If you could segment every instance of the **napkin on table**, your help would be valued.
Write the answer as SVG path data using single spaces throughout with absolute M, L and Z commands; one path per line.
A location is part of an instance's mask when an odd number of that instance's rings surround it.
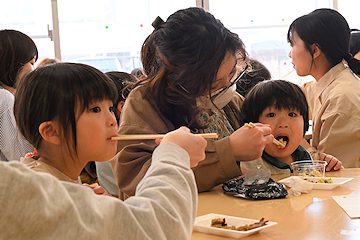
M 300 196 L 302 192 L 303 193 L 308 193 L 312 190 L 313 186 L 310 182 L 305 181 L 299 177 L 293 177 L 290 179 L 289 186 L 290 188 L 291 186 L 290 193 L 295 196 Z

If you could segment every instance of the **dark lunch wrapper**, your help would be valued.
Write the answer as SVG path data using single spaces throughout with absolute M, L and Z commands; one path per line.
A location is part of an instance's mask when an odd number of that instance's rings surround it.
M 263 184 L 259 184 L 243 185 L 244 181 L 244 178 L 239 178 L 241 179 L 230 180 L 224 183 L 223 184 L 222 188 L 226 193 L 240 197 L 257 200 L 275 199 L 280 198 L 285 198 L 288 194 L 285 185 L 277 183 L 270 178 L 268 182 Z

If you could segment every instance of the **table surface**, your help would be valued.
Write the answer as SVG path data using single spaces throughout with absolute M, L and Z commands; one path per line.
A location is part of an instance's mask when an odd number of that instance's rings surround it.
M 326 173 L 326 177 L 353 177 L 354 179 L 338 187 L 331 190 L 312 190 L 307 194 L 303 193 L 298 198 L 290 194 L 285 198 L 272 200 L 250 200 L 231 196 L 224 193 L 220 185 L 208 192 L 199 193 L 197 217 L 210 213 L 215 213 L 238 217 L 254 219 L 260 219 L 263 217 L 267 220 L 279 223 L 276 225 L 262 230 L 258 233 L 249 236 L 241 239 L 289 239 L 293 240 L 300 239 L 309 239 L 313 240 L 318 239 L 360 239 L 359 235 L 346 235 L 340 232 L 343 230 L 347 231 L 360 230 L 360 218 L 350 218 L 346 213 L 335 201 L 331 196 L 348 195 L 360 195 L 360 167 L 353 169 L 344 169 L 335 172 L 333 171 Z M 191 238 L 192 240 L 207 239 L 229 239 L 231 238 L 202 233 L 194 231 Z M 290 174 L 284 174 L 280 175 L 272 175 L 272 179 L 276 181 L 290 176 Z

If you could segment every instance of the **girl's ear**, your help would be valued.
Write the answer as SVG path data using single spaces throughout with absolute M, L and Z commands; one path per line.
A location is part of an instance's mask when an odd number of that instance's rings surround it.
M 317 46 L 314 42 L 314 44 L 312 44 L 311 48 L 312 50 L 314 60 L 315 59 L 319 57 L 322 52 L 318 45 Z
M 124 101 L 119 101 L 118 105 L 117 103 L 117 108 L 120 114 L 122 111 L 123 107 L 125 103 Z
M 39 128 L 39 132 L 43 139 L 48 142 L 53 144 L 58 145 L 61 143 L 59 127 L 57 122 L 53 121 L 48 121 L 40 124 Z

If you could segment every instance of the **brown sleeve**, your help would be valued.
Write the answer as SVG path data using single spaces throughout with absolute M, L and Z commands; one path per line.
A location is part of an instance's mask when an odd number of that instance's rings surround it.
M 120 191 L 118 196 L 121 196 L 125 194 L 125 198 L 122 197 L 123 200 L 129 196 L 134 196 L 136 187 L 143 177 L 147 171 L 150 166 L 151 162 L 152 153 L 155 148 L 151 144 L 141 143 L 136 144 L 130 144 L 123 149 L 110 161 L 112 166 L 113 172 L 118 186 Z
M 126 194 L 128 196 L 134 196 L 136 187 L 147 171 L 150 166 L 152 154 L 157 146 L 154 140 L 132 140 L 130 141 L 118 141 L 118 154 L 110 161 L 114 174 L 117 183 L 120 191 L 120 195 Z M 163 134 L 175 129 L 174 126 L 148 101 L 142 98 L 142 94 L 139 88 L 132 90 L 126 101 L 121 116 L 120 124 L 118 133 L 122 135 L 131 134 Z
M 239 167 L 237 164 L 230 148 L 228 137 L 222 139 L 217 141 L 211 140 L 207 140 L 208 144 L 206 148 L 206 156 L 205 160 L 201 161 L 197 167 L 193 168 L 194 173 L 199 192 L 207 191 L 220 184 L 235 177 L 240 176 L 241 172 Z

